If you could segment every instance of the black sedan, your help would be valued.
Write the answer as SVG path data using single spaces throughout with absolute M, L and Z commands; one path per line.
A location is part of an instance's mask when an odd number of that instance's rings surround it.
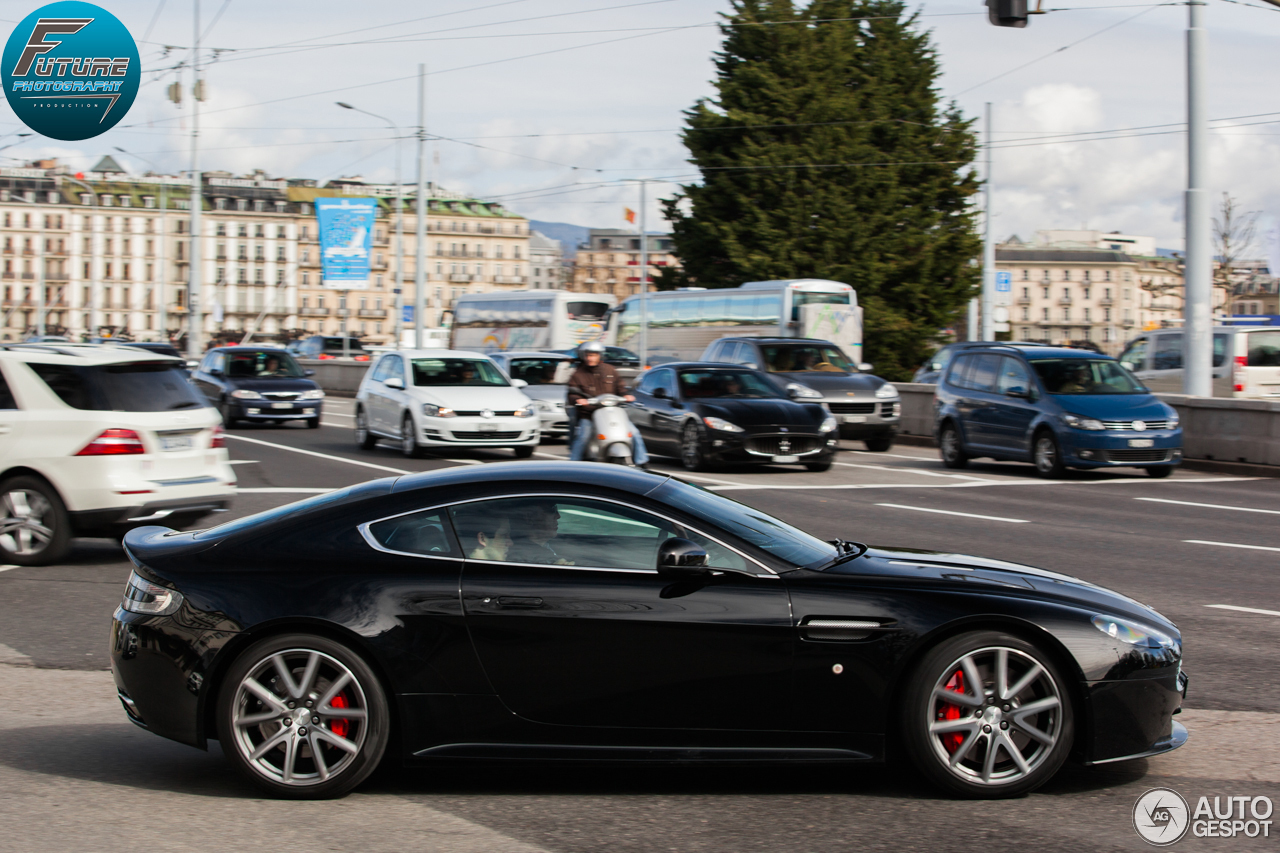
M 316 382 L 309 378 L 315 371 L 302 369 L 291 354 L 284 349 L 244 346 L 228 346 L 208 350 L 191 378 L 192 382 L 221 413 L 225 428 L 232 429 L 241 421 L 275 423 L 303 420 L 309 428 L 319 428 L 324 392 Z
M 148 526 L 128 532 L 124 546 L 135 567 L 111 626 L 110 657 L 120 699 L 132 723 L 199 749 L 212 737 L 244 776 L 278 797 L 311 798 L 338 796 L 362 782 L 383 758 L 409 763 L 448 759 L 877 762 L 901 748 L 930 779 L 961 796 L 1002 797 L 1026 793 L 1049 779 L 1070 755 L 1093 765 L 1156 754 L 1181 746 L 1187 731 L 1173 720 L 1185 693 L 1180 632 L 1172 623 L 1139 602 L 1068 576 L 981 558 L 819 539 L 730 499 L 672 478 L 618 466 L 562 462 L 523 462 L 461 467 L 372 481 L 193 533 Z
M 678 457 L 687 470 L 702 470 L 715 462 L 800 463 L 813 472 L 830 469 L 837 444 L 838 424 L 821 403 L 821 395 L 793 382 L 784 389 L 762 372 L 741 366 L 698 363 L 672 363 L 648 371 L 635 390 L 636 401 L 628 411 L 634 425 L 639 429 L 650 452 Z

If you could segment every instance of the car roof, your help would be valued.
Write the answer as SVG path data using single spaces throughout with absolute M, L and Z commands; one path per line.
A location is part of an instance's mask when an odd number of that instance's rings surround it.
M 720 341 L 731 341 L 765 343 L 817 344 L 834 345 L 831 341 L 823 339 L 774 336 L 770 337 L 752 336 L 728 336 L 717 340 Z
M 473 351 L 445 349 L 438 349 L 424 348 L 422 349 L 410 349 L 392 350 L 382 355 L 398 354 L 410 357 L 430 357 L 439 358 L 443 357 L 462 358 L 471 358 L 483 360 L 489 357 L 484 353 Z
M 666 368 L 679 369 L 697 369 L 701 370 L 710 369 L 726 369 L 745 370 L 753 372 L 760 372 L 758 369 L 739 364 L 724 362 L 698 362 L 684 361 L 682 362 L 670 362 L 657 365 L 652 369 Z
M 153 360 L 174 363 L 180 359 L 141 348 L 88 344 L 66 343 L 37 343 L 27 344 L 15 343 L 0 345 L 0 356 L 13 360 L 27 360 L 33 357 L 44 359 L 53 359 L 53 363 L 91 365 L 135 362 Z
M 1025 346 L 1018 344 L 990 344 L 986 348 L 994 352 L 1009 350 L 1019 351 L 1028 356 L 1060 358 L 1100 358 L 1114 360 L 1114 357 L 1089 350 L 1071 347 L 1035 345 L 1031 346 Z M 977 346 L 972 349 L 979 349 Z
M 396 479 L 391 492 L 400 493 L 420 489 L 517 480 L 529 480 L 537 482 L 540 489 L 552 484 L 603 486 L 642 495 L 647 494 L 672 479 L 671 475 L 650 473 L 641 469 L 625 466 L 580 462 L 535 460 L 531 461 L 506 462 L 442 469 L 405 475 Z
M 254 345 L 242 345 L 232 345 L 212 348 L 210 351 L 230 352 L 245 351 L 257 352 L 260 351 L 276 351 L 282 353 L 287 354 L 287 350 L 282 346 L 273 344 L 260 346 Z
M 559 358 L 566 360 L 572 358 L 561 351 L 503 351 L 505 352 L 495 353 L 488 357 L 498 356 L 507 358 L 524 357 Z

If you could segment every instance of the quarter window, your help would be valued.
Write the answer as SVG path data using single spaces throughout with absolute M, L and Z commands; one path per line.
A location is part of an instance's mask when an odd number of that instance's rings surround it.
M 452 533 L 445 519 L 443 510 L 431 510 L 402 516 L 371 523 L 368 528 L 369 533 L 378 544 L 387 550 L 427 556 L 458 557 L 459 552 L 453 541 Z

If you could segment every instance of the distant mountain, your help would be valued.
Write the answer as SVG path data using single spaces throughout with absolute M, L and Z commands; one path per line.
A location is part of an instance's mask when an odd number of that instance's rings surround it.
M 550 238 L 561 241 L 563 253 L 566 259 L 575 257 L 578 245 L 588 239 L 589 228 L 568 223 L 553 222 L 530 220 L 530 228 L 538 231 Z

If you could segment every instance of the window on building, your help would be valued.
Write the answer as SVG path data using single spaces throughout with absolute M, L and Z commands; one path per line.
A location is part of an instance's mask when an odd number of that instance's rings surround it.
M 1071 270 L 1063 270 L 1062 280 L 1067 281 L 1071 280 Z
M 236 209 L 239 211 L 248 211 L 248 200 L 244 199 L 236 199 Z
M 1022 321 L 1030 321 L 1030 311 L 1029 307 L 1022 307 Z
M 1050 288 L 1046 286 L 1042 288 L 1043 294 L 1043 298 L 1049 299 L 1050 295 Z
M 287 233 L 285 225 L 280 225 L 277 229 L 277 239 L 287 239 Z
M 1085 322 L 1091 322 L 1091 310 L 1088 306 L 1083 309 L 1083 317 Z
M 1030 270 L 1022 270 L 1022 280 L 1030 280 Z
M 1050 320 L 1050 308 L 1046 307 L 1042 309 L 1043 313 L 1043 320 L 1046 321 Z
M 1022 299 L 1029 299 L 1029 287 L 1022 287 Z
M 227 210 L 227 199 L 223 198 L 216 198 L 214 201 L 214 206 L 215 210 Z
M 309 285 L 309 274 L 306 270 L 301 273 L 301 283 L 304 287 Z
M 1112 273 L 1109 269 L 1108 271 L 1104 271 L 1104 281 L 1112 281 Z
M 1088 285 L 1083 288 L 1083 297 L 1088 300 L 1090 297 L 1091 288 Z
M 1104 308 L 1104 322 L 1111 322 L 1112 318 L 1112 312 L 1110 308 Z
M 226 224 L 221 222 L 216 224 L 215 231 L 215 236 L 221 237 L 225 237 L 227 235 L 227 231 Z
M 1091 280 L 1091 271 L 1086 269 L 1083 273 L 1083 280 L 1087 282 Z

